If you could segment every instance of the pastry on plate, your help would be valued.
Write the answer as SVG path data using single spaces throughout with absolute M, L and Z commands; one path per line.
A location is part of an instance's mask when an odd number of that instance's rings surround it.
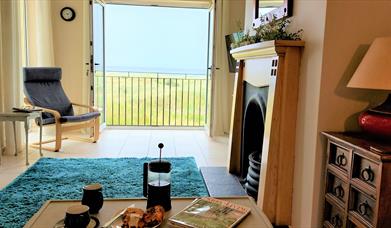
M 164 208 L 160 205 L 148 208 L 146 212 L 139 208 L 129 208 L 123 213 L 122 218 L 122 228 L 136 228 L 153 227 L 157 227 L 163 222 L 164 216 Z
M 123 213 L 122 218 L 122 228 L 138 228 L 157 227 L 161 224 L 164 218 L 164 214 L 165 212 L 163 207 L 159 205 L 147 209 L 146 213 L 142 209 L 136 208 L 127 208 L 125 212 Z
M 152 207 L 151 207 L 147 209 L 146 213 L 144 213 L 142 221 L 145 228 L 146 227 L 156 227 L 162 223 L 164 218 L 164 214 L 165 212 L 163 207 L 159 205 L 156 206 Z
M 141 223 L 144 213 L 144 212 L 142 209 L 138 208 L 127 208 L 125 212 L 123 213 L 122 218 L 122 228 L 141 228 L 145 226 L 140 226 L 139 223 Z

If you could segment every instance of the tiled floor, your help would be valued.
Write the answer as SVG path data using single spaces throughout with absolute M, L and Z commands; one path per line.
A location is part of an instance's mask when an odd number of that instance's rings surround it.
M 162 141 L 165 145 L 163 152 L 163 157 L 174 157 L 193 156 L 196 160 L 198 166 L 226 166 L 228 147 L 226 138 L 221 138 L 215 139 L 209 138 L 203 130 L 163 130 L 159 129 L 143 130 L 112 129 L 108 128 L 102 131 L 100 140 L 96 144 L 70 140 L 64 140 L 61 152 L 50 152 L 44 151 L 44 157 L 56 157 L 60 158 L 71 157 L 82 157 L 86 158 L 107 157 L 158 157 L 158 143 Z M 24 153 L 20 152 L 17 157 L 10 155 L 6 155 L 2 157 L 2 163 L 0 166 L 0 190 L 26 169 Z M 29 157 L 30 165 L 39 159 L 38 150 L 30 149 Z M 31 138 L 37 137 L 32 134 Z

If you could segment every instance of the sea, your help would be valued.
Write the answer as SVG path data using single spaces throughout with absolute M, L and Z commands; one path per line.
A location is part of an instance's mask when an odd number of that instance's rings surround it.
M 198 69 L 184 68 L 167 68 L 161 67 L 157 68 L 153 67 L 141 67 L 121 66 L 106 66 L 106 72 L 122 72 L 143 73 L 152 73 L 173 74 L 185 74 L 190 76 L 193 75 L 205 75 L 207 72 L 207 68 L 206 65 L 204 69 L 196 68 Z

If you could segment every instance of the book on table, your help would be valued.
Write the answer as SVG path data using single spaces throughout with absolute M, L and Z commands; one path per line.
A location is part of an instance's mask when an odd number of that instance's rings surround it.
M 171 227 L 180 227 L 201 228 L 205 227 L 224 228 L 228 228 L 233 227 L 249 214 L 250 208 L 243 206 L 227 201 L 213 198 L 209 197 L 195 199 L 191 204 L 168 220 L 168 225 Z
M 13 112 L 16 112 L 29 113 L 42 111 L 42 109 L 33 107 L 14 107 L 12 108 Z

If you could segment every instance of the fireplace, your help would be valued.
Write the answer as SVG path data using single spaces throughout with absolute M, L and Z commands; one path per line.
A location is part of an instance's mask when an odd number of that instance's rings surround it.
M 257 203 L 273 224 L 278 225 L 291 225 L 292 202 L 295 144 L 299 72 L 301 50 L 304 45 L 303 41 L 281 41 L 277 40 L 253 44 L 233 49 L 231 53 L 235 59 L 239 61 L 239 67 L 235 79 L 234 94 L 229 142 L 230 150 L 228 167 L 230 172 L 244 179 L 244 186 L 249 194 L 257 198 Z
M 242 138 L 241 158 L 240 173 L 240 178 L 242 179 L 242 183 L 247 193 L 255 199 L 257 199 L 258 193 L 260 169 L 262 154 L 264 132 L 265 124 L 266 110 L 268 91 L 268 87 L 257 87 L 250 84 L 251 83 L 244 82 L 244 96 Z

